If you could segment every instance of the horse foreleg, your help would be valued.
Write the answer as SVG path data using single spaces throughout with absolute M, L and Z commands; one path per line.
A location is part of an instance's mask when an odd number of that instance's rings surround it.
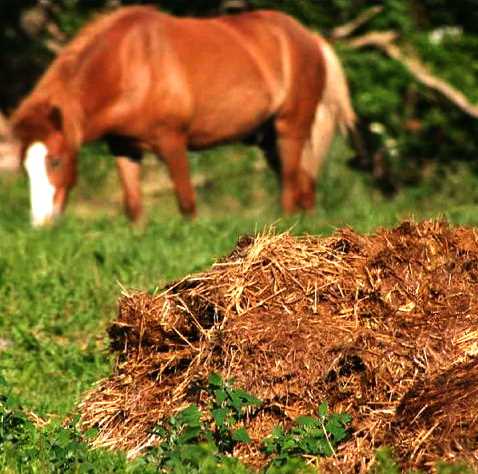
M 125 212 L 132 221 L 137 222 L 140 220 L 143 211 L 142 204 L 140 169 L 140 162 L 126 157 L 117 157 L 116 161 L 118 172 L 124 193 L 124 202 Z
M 157 151 L 159 155 L 168 167 L 169 173 L 174 186 L 178 204 L 182 214 L 190 217 L 194 217 L 196 213 L 195 193 L 190 178 L 189 165 L 185 138 L 181 136 L 174 136 L 169 136 L 163 137 Z

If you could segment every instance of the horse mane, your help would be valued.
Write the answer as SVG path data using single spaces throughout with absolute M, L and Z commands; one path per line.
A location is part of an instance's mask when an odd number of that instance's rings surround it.
M 30 94 L 22 101 L 12 115 L 10 120 L 12 129 L 17 137 L 24 141 L 37 138 L 34 134 L 46 133 L 49 128 L 48 121 L 48 114 L 42 113 L 52 107 L 60 111 L 63 120 L 63 131 L 67 140 L 75 150 L 80 146 L 82 137 L 81 124 L 83 120 L 83 112 L 80 104 L 76 102 L 69 87 L 78 69 L 85 57 L 84 52 L 95 44 L 97 37 L 114 26 L 119 21 L 131 15 L 150 15 L 159 11 L 152 6 L 133 6 L 121 8 L 113 12 L 102 13 L 84 26 L 76 35 L 60 52 L 41 77 Z

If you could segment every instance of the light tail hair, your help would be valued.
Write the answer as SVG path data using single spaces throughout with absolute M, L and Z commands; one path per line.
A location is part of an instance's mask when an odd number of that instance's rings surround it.
M 331 45 L 320 36 L 316 35 L 317 42 L 325 61 L 326 77 L 323 95 L 317 107 L 315 118 L 312 126 L 310 138 L 304 149 L 301 161 L 301 168 L 311 178 L 315 180 L 320 172 L 321 166 L 334 138 L 337 127 L 343 135 L 355 131 L 356 116 L 352 104 L 348 85 L 344 70 L 338 57 Z

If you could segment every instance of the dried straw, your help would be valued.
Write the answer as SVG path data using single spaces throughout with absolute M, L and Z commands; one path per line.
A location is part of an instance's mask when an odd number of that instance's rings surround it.
M 80 405 L 82 428 L 99 428 L 94 445 L 125 449 L 132 458 L 157 441 L 150 428 L 189 403 L 206 404 L 205 387 L 208 373 L 216 371 L 264 401 L 263 406 L 249 417 L 248 430 L 257 444 L 237 451 L 248 463 L 258 466 L 266 462 L 258 443 L 277 423 L 287 426 L 296 415 L 313 413 L 320 401 L 327 400 L 331 409 L 353 414 L 353 437 L 338 450 L 336 457 L 320 462 L 324 471 L 366 472 L 373 461 L 375 449 L 385 443 L 392 445 L 401 462 L 408 467 L 429 467 L 438 459 L 464 459 L 476 466 L 478 442 L 476 423 L 478 364 L 475 358 L 478 352 L 478 240 L 473 228 L 452 228 L 445 222 L 426 221 L 419 224 L 405 222 L 393 230 L 382 230 L 369 238 L 344 228 L 331 237 L 276 235 L 272 232 L 241 238 L 233 252 L 205 272 L 188 277 L 167 287 L 160 295 L 134 293 L 120 298 L 118 319 L 110 328 L 111 348 L 118 353 L 116 372 L 89 392 Z

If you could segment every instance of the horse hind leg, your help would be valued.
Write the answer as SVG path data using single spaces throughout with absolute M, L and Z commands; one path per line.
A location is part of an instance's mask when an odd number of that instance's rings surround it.
M 310 210 L 315 207 L 316 195 L 316 177 L 301 168 L 299 172 L 298 183 L 298 189 L 299 189 L 297 202 L 299 207 L 304 210 Z
M 315 190 L 317 178 L 323 166 L 327 154 L 335 135 L 336 123 L 335 117 L 331 110 L 323 104 L 320 104 L 317 110 L 310 136 L 304 146 L 300 162 L 299 183 L 299 206 L 303 209 L 312 209 L 315 205 Z
M 273 121 L 269 122 L 259 130 L 255 139 L 249 143 L 257 145 L 262 151 L 270 168 L 279 176 L 281 175 L 281 161 L 279 155 L 277 135 Z M 301 166 L 297 178 L 297 182 L 298 190 L 296 200 L 296 205 L 303 209 L 310 209 L 314 207 L 315 203 L 315 184 L 316 186 L 315 159 L 311 166 L 315 168 L 313 172 L 308 169 L 304 170 L 302 165 L 304 160 L 301 158 Z M 306 142 L 303 146 L 302 156 L 306 155 L 312 159 L 312 153 L 306 151 L 306 147 L 310 146 L 310 142 Z
M 299 181 L 300 175 L 300 160 L 305 139 L 292 135 L 278 134 L 277 144 L 281 165 L 281 182 L 282 188 L 281 203 L 284 212 L 288 214 L 297 211 L 300 197 Z
M 277 117 L 275 123 L 275 127 L 277 138 L 277 149 L 280 161 L 282 193 L 281 200 L 283 211 L 286 213 L 291 213 L 297 211 L 300 206 L 301 200 L 303 182 L 301 170 L 301 159 L 304 147 L 307 143 L 310 132 L 309 114 L 302 114 L 302 116 L 295 113 Z

